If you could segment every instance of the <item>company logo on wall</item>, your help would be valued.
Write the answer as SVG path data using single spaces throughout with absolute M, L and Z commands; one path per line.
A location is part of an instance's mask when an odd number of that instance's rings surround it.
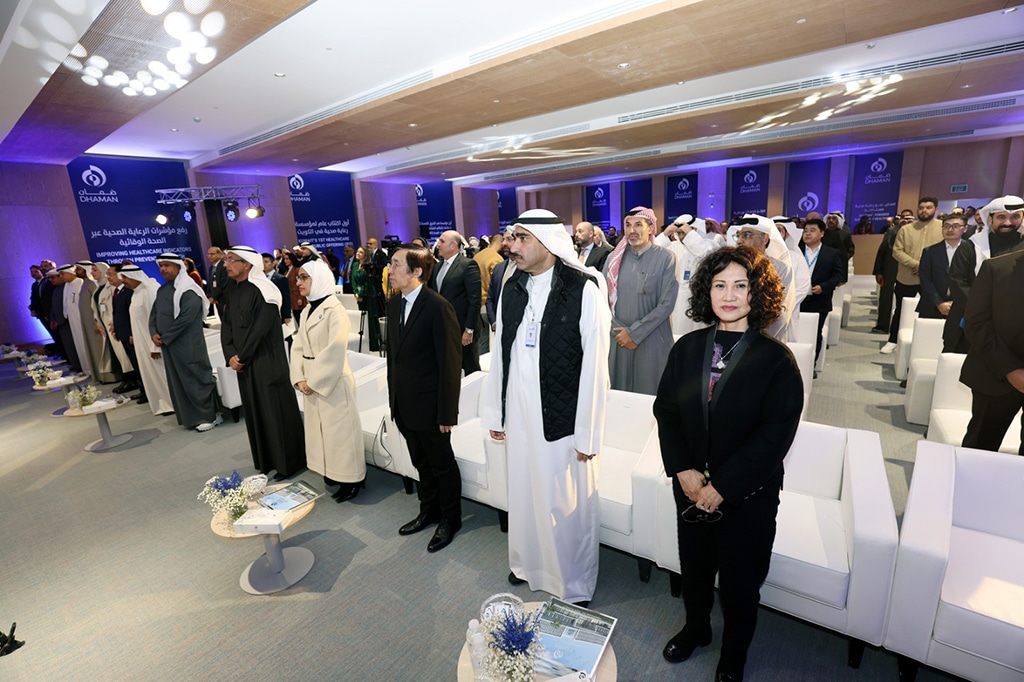
M 594 196 L 595 200 L 602 200 L 604 197 L 604 192 L 603 188 L 599 187 L 594 191 Z
M 743 175 L 743 183 L 740 187 L 739 190 L 741 194 L 752 193 L 760 193 L 762 190 L 759 182 L 758 181 L 758 174 L 754 169 L 750 169 Z
M 892 174 L 886 171 L 888 167 L 888 163 L 885 158 L 880 157 L 870 165 L 871 173 L 864 176 L 864 184 L 890 183 L 892 180 Z
M 310 202 L 310 193 L 301 191 L 305 186 L 305 182 L 301 175 L 295 174 L 289 178 L 290 196 L 291 202 Z
M 800 211 L 807 213 L 815 210 L 819 204 L 819 198 L 817 194 L 809 191 L 806 195 L 802 197 L 798 203 L 798 207 Z
M 690 184 L 689 179 L 685 178 L 680 180 L 677 187 L 680 192 L 686 192 L 689 188 Z
M 415 192 L 417 199 L 417 205 L 421 207 L 427 206 L 427 199 L 423 188 L 421 184 L 415 184 Z
M 79 203 L 117 203 L 118 199 L 117 192 L 114 190 L 91 192 L 86 189 L 81 189 L 78 193 Z M 87 169 L 81 173 L 81 178 L 83 183 L 89 187 L 96 188 L 101 188 L 107 183 L 107 177 L 103 170 L 97 166 L 93 165 L 89 165 Z

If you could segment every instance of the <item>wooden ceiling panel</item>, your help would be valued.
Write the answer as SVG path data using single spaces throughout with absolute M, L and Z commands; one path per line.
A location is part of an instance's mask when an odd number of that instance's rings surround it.
M 908 31 L 926 25 L 933 25 L 999 10 L 1012 5 L 1004 0 L 930 0 L 926 2 L 895 2 L 891 0 L 843 0 L 842 14 L 845 20 L 847 41 L 851 43 L 870 40 L 882 36 Z

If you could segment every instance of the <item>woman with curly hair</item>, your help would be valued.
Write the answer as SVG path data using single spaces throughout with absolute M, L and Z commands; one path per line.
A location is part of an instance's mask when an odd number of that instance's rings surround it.
M 683 599 L 686 612 L 685 627 L 667 643 L 662 655 L 671 662 L 683 662 L 698 648 L 712 643 L 711 614 L 717 573 L 724 624 L 716 680 L 742 680 L 747 652 L 756 624 L 760 588 L 769 570 L 783 471 L 783 460 L 794 438 L 803 405 L 803 380 L 788 348 L 764 332 L 781 314 L 784 287 L 767 258 L 743 246 L 725 247 L 709 254 L 699 265 L 691 283 L 690 317 L 711 326 L 686 335 L 672 347 L 654 404 L 665 471 L 672 479 L 677 509 Z

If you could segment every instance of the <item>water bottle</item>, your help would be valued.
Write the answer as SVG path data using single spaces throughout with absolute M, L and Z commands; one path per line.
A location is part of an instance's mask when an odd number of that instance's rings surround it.
M 467 647 L 472 665 L 473 673 L 475 682 L 491 682 L 491 679 L 486 669 L 484 661 L 486 653 L 486 644 L 484 634 L 477 619 L 470 620 L 466 635 Z

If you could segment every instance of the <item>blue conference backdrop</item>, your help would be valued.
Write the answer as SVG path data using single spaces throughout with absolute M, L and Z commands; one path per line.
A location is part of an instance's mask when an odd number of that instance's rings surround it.
M 295 221 L 296 237 L 299 242 L 308 241 L 322 251 L 331 246 L 337 250 L 347 244 L 359 245 L 359 235 L 350 173 L 326 171 L 313 171 L 290 176 L 288 180 L 291 203 Z
M 899 151 L 878 153 L 855 156 L 848 210 L 846 217 L 851 226 L 859 222 L 861 216 L 868 216 L 876 232 L 883 228 L 886 217 L 895 215 L 898 205 L 902 168 L 903 152 Z
M 517 199 L 517 190 L 514 187 L 497 190 L 497 200 L 499 227 L 504 228 L 512 224 L 518 216 Z
M 173 252 L 183 257 L 192 257 L 201 273 L 206 269 L 195 220 L 195 209 L 186 210 L 184 205 L 177 205 L 170 215 L 171 221 L 165 225 L 158 225 L 155 220 L 157 214 L 166 208 L 157 204 L 156 190 L 189 187 L 184 163 L 172 161 L 115 157 L 82 156 L 69 163 L 67 167 L 91 260 L 115 263 L 130 259 L 162 283 L 155 259 L 162 252 Z
M 445 180 L 440 182 L 424 183 L 415 185 L 419 224 L 428 226 L 431 244 L 445 231 L 455 229 L 455 217 L 453 185 Z
M 652 178 L 643 178 L 645 179 L 627 180 L 623 182 L 624 212 L 640 206 L 652 208 L 653 194 Z
M 585 185 L 584 190 L 584 220 L 605 230 L 611 225 L 610 216 L 610 187 L 608 183 L 596 185 Z
M 681 215 L 687 214 L 696 216 L 698 209 L 698 173 L 692 173 L 683 175 L 667 176 L 666 181 L 665 204 L 665 223 L 672 222 Z
M 784 211 L 787 216 L 795 216 L 806 217 L 808 213 L 817 212 L 823 214 L 828 210 L 826 205 L 827 201 L 831 160 L 827 158 L 789 162 L 788 167 L 787 186 Z
M 767 212 L 769 185 L 769 164 L 763 164 L 755 166 L 747 166 L 730 169 L 730 213 L 733 218 L 749 213 L 766 216 Z

